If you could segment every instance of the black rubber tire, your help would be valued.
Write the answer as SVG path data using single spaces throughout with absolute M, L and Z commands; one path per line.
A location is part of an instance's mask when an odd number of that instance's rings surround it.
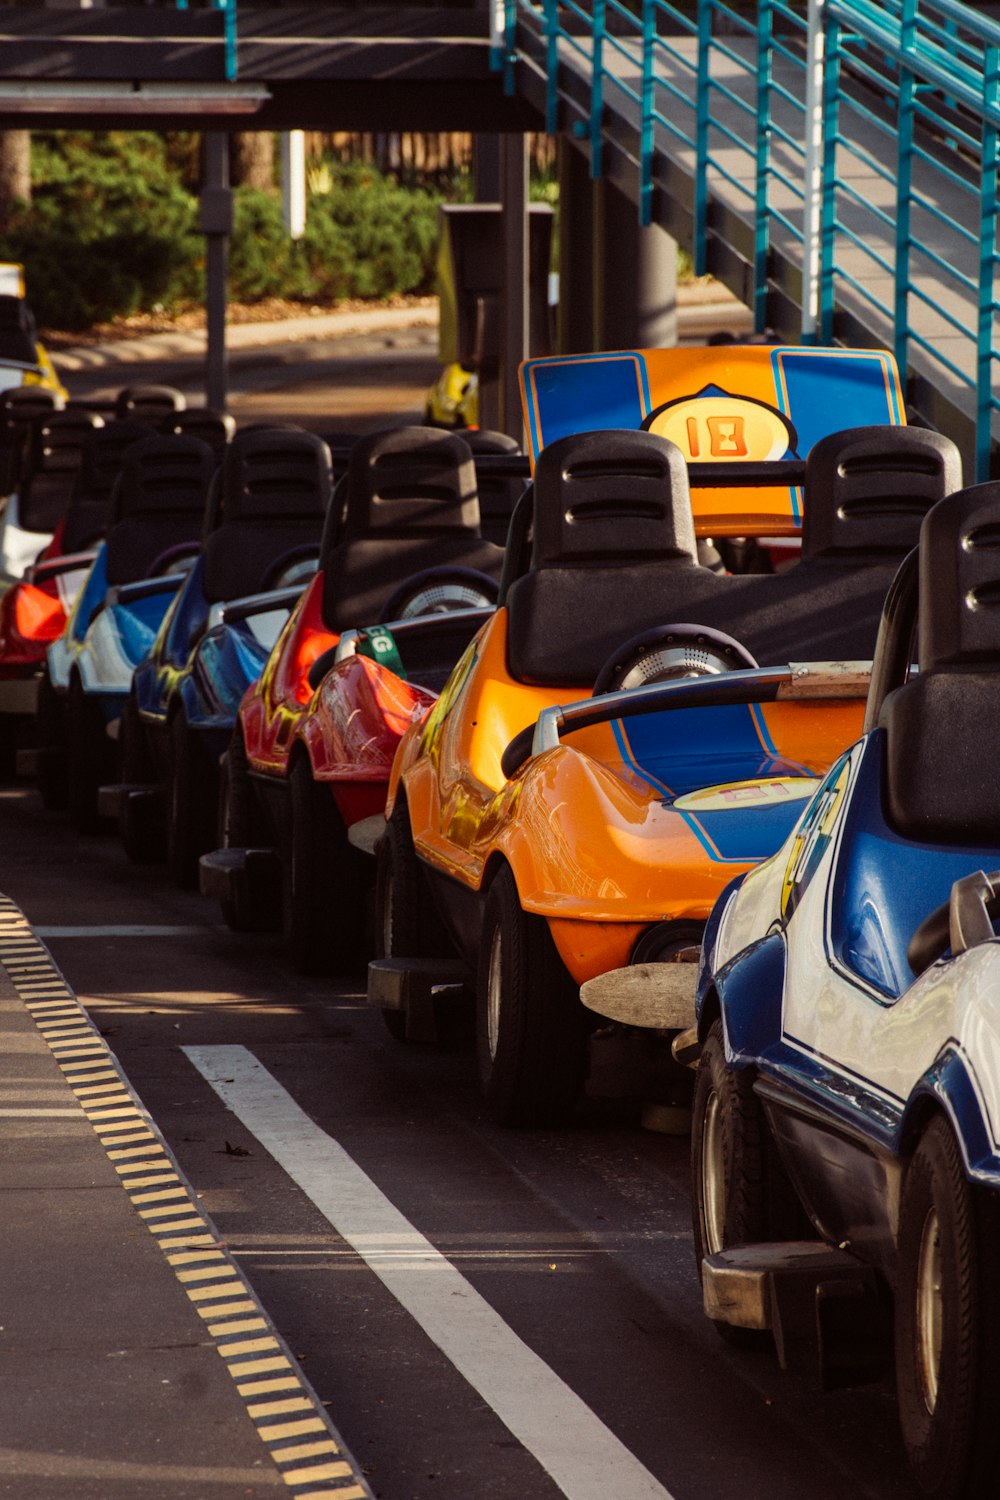
M 84 833 L 98 832 L 103 825 L 98 812 L 98 788 L 113 779 L 115 768 L 115 753 L 99 703 L 85 693 L 79 677 L 74 675 L 70 682 L 67 707 L 69 808 L 79 830 Z
M 167 785 L 166 850 L 168 872 L 173 883 L 184 890 L 198 887 L 198 858 L 212 847 L 217 816 L 218 771 L 188 725 L 183 712 L 179 710 L 169 724 L 169 756 Z
M 996 1273 L 1000 1257 L 1000 1196 L 968 1182 L 959 1148 L 947 1119 L 939 1115 L 928 1126 L 907 1169 L 900 1210 L 895 1317 L 897 1397 L 903 1441 L 920 1492 L 930 1500 L 983 1500 L 996 1495 L 1000 1460 L 1000 1426 L 996 1419 L 996 1397 L 1000 1382 L 1000 1284 Z M 920 1305 L 927 1306 L 922 1251 L 936 1243 L 939 1252 L 930 1264 L 940 1281 L 940 1357 L 930 1357 Z M 927 1362 L 936 1366 L 936 1391 L 923 1373 Z
M 126 701 L 121 717 L 118 742 L 119 782 L 148 785 L 158 781 L 147 747 L 145 733 L 140 717 L 136 698 L 133 691 Z M 119 837 L 129 861 L 139 864 L 157 864 L 165 858 L 165 826 L 161 816 L 143 816 L 140 820 L 121 813 L 118 825 Z
M 282 847 L 282 883 L 285 933 L 290 959 L 299 972 L 307 974 L 338 974 L 355 969 L 364 957 L 367 895 L 371 875 L 365 868 L 364 856 L 350 845 L 330 788 L 314 781 L 307 756 L 299 754 L 292 765 L 289 780 L 287 836 Z
M 217 843 L 220 848 L 268 847 L 273 843 L 251 783 L 245 746 L 241 729 L 238 722 L 220 768 L 217 814 Z M 247 900 L 223 899 L 220 903 L 222 917 L 231 931 L 245 933 L 278 931 L 283 923 L 280 903 L 265 904 L 252 895 Z
M 66 700 L 53 688 L 47 669 L 41 675 L 36 713 L 36 741 L 38 756 L 37 786 L 43 805 L 51 811 L 63 811 L 68 807 L 69 799 L 67 749 Z
M 477 980 L 476 1039 L 481 1088 L 491 1113 L 500 1124 L 511 1126 L 561 1126 L 571 1119 L 580 1100 L 586 1077 L 589 1015 L 580 1001 L 579 990 L 561 961 L 544 918 L 522 911 L 514 875 L 506 865 L 497 873 L 487 894 Z
M 735 1245 L 760 1243 L 772 1237 L 772 1183 L 777 1168 L 763 1112 L 753 1090 L 754 1072 L 748 1068 L 729 1069 L 726 1065 L 722 1021 L 716 1020 L 708 1032 L 696 1076 L 692 1108 L 691 1175 L 691 1203 L 694 1249 L 699 1278 L 705 1256 Z M 715 1322 L 716 1330 L 729 1342 L 752 1347 L 767 1343 L 768 1335 Z
M 376 860 L 373 945 L 375 958 L 407 957 L 412 958 L 435 957 L 448 952 L 449 948 L 431 899 L 413 844 L 407 807 L 403 799 L 398 799 L 378 845 Z M 406 1041 L 406 1018 L 403 1012 L 383 1009 L 382 1016 L 386 1027 L 394 1040 Z

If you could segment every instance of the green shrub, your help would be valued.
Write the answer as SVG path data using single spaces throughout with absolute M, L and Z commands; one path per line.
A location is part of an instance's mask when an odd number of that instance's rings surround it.
M 147 132 L 54 132 L 33 136 L 33 201 L 18 210 L 0 232 L 0 258 L 24 261 L 29 296 L 41 326 L 73 330 L 160 305 L 170 310 L 204 299 L 204 239 L 197 230 L 198 201 L 181 180 L 192 151 L 190 135 L 163 137 Z M 317 190 L 309 198 L 306 234 L 293 243 L 284 228 L 278 196 L 243 187 L 234 194 L 234 232 L 230 241 L 230 298 L 246 302 L 276 296 L 313 303 L 433 290 L 439 195 L 399 185 L 369 165 L 321 163 L 310 175 Z

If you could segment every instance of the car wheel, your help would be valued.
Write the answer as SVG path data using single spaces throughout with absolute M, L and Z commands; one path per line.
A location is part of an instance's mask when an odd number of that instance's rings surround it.
M 166 847 L 168 872 L 175 885 L 185 889 L 197 886 L 199 857 L 210 848 L 216 819 L 217 797 L 217 775 L 210 759 L 188 725 L 183 713 L 179 711 L 170 722 L 167 800 Z
M 134 692 L 126 701 L 121 717 L 118 742 L 119 758 L 119 778 L 122 783 L 147 785 L 156 781 L 145 741 L 145 736 Z M 161 809 L 157 807 L 153 815 L 131 816 L 123 811 L 119 818 L 119 836 L 126 854 L 132 862 L 142 864 L 156 863 L 163 859 L 165 851 L 165 834 Z
M 522 911 L 512 871 L 505 866 L 492 881 L 486 903 L 477 987 L 477 1053 L 482 1090 L 492 1113 L 501 1125 L 552 1126 L 567 1123 L 579 1101 L 586 1078 L 588 1015 L 580 1000 L 578 988 L 561 961 L 544 918 Z
M 290 956 L 296 968 L 304 974 L 337 973 L 356 967 L 363 950 L 367 878 L 362 856 L 352 848 L 329 787 L 313 781 L 309 760 L 301 754 L 293 764 L 289 780 L 289 824 L 282 861 L 285 929 Z
M 771 1238 L 769 1191 L 772 1155 L 762 1110 L 753 1091 L 753 1073 L 748 1069 L 729 1069 L 726 1064 L 722 1022 L 716 1019 L 708 1032 L 696 1076 L 692 1109 L 692 1221 L 696 1262 L 700 1278 L 704 1258 L 736 1244 L 754 1244 Z M 726 1340 L 746 1346 L 766 1342 L 767 1335 L 717 1322 L 715 1327 Z
M 50 810 L 66 810 L 69 800 L 68 785 L 66 703 L 53 687 L 48 672 L 44 671 L 40 680 L 36 713 L 37 769 L 37 785 L 43 805 Z
M 273 842 L 271 835 L 264 832 L 262 816 L 251 783 L 242 731 L 238 723 L 221 764 L 217 814 L 217 840 L 220 848 L 269 847 Z M 277 902 L 264 904 L 250 886 L 238 894 L 220 901 L 221 915 L 231 931 L 245 933 L 278 930 L 282 924 L 282 912 Z
M 426 885 L 414 847 L 405 803 L 400 799 L 396 803 L 377 847 L 375 893 L 374 947 L 376 958 L 418 958 L 435 957 L 447 951 L 448 946 Z M 406 1015 L 401 1011 L 383 1009 L 381 1013 L 387 1030 L 395 1040 L 406 1041 Z
M 85 693 L 79 677 L 74 676 L 70 683 L 67 706 L 69 807 L 80 831 L 86 833 L 96 832 L 101 825 L 98 809 L 98 789 L 105 781 L 109 781 L 114 773 L 112 744 L 107 735 L 104 717 L 99 703 Z
M 1000 1463 L 1000 1434 L 995 1413 L 995 1396 L 1000 1377 L 1000 1349 L 997 1337 L 1000 1290 L 996 1270 L 1000 1253 L 1000 1200 L 995 1193 L 974 1187 L 966 1178 L 959 1147 L 947 1120 L 938 1115 L 928 1127 L 907 1169 L 901 1204 L 895 1309 L 897 1398 L 904 1444 L 922 1495 L 937 1500 L 994 1495 Z

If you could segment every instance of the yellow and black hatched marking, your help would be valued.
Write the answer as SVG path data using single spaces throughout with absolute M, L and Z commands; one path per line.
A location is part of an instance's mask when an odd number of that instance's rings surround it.
M 138 1215 L 157 1240 L 164 1255 L 197 1310 L 237 1386 L 260 1436 L 278 1467 L 291 1495 L 307 1500 L 371 1500 L 371 1491 L 344 1449 L 336 1431 L 206 1216 L 152 1121 L 128 1083 L 111 1052 L 16 904 L 0 895 L 0 962 L 45 1040 L 100 1141 Z

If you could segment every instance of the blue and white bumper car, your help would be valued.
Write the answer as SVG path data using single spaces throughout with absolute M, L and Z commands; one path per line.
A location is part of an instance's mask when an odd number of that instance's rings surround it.
M 818 1362 L 827 1386 L 878 1378 L 894 1357 L 902 1438 L 920 1493 L 938 1500 L 997 1495 L 1000 1478 L 1000 950 L 992 925 L 1000 909 L 1000 483 L 959 490 L 935 506 L 924 521 L 918 550 L 901 567 L 885 605 L 863 738 L 834 765 L 781 851 L 722 893 L 705 933 L 695 1032 L 678 1039 L 676 1055 L 699 1058 L 693 1114 L 693 1220 L 707 1314 L 739 1340 L 768 1329 L 787 1368 Z

